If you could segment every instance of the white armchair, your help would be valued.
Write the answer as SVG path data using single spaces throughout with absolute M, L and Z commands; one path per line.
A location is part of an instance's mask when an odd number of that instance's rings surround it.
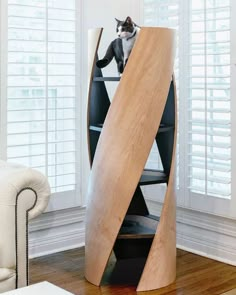
M 11 164 L 4 161 L 0 161 L 0 293 L 17 288 L 25 286 L 28 284 L 28 221 L 33 218 L 41 214 L 47 206 L 50 194 L 50 188 L 46 177 L 36 170 L 19 165 Z

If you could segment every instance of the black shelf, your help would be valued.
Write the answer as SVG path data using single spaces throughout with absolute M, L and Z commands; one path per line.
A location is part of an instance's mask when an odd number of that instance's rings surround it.
M 160 124 L 160 126 L 158 130 L 158 134 L 161 133 L 167 132 L 173 130 L 174 130 L 174 126 L 170 126 L 162 124 Z
M 126 239 L 124 240 L 131 239 L 151 239 L 154 237 L 157 227 L 159 219 L 158 217 L 155 217 L 155 220 L 153 215 L 139 216 L 141 215 L 126 215 L 118 235 L 117 239 Z
M 113 82 L 116 81 L 120 81 L 120 78 L 122 77 L 94 77 L 93 80 L 95 82 L 100 82 L 109 81 Z
M 139 183 L 141 186 L 154 184 L 167 183 L 168 181 L 168 177 L 163 171 L 157 170 L 148 169 L 144 169 L 141 177 Z
M 118 261 L 120 260 L 134 258 L 143 257 L 147 257 L 154 237 L 158 226 L 159 218 L 155 216 L 147 214 L 148 215 L 131 215 L 127 214 L 122 224 L 119 232 L 113 249 L 114 249 L 115 254 Z
M 89 130 L 95 131 L 100 133 L 102 130 L 103 124 L 95 124 L 97 125 L 93 125 L 89 126 Z
M 174 129 L 174 126 L 169 126 L 162 124 L 161 124 L 158 130 L 158 134 L 161 133 L 167 132 Z M 97 132 L 101 132 L 102 130 L 103 124 L 97 124 L 95 125 L 91 125 L 89 126 L 89 130 L 95 131 Z

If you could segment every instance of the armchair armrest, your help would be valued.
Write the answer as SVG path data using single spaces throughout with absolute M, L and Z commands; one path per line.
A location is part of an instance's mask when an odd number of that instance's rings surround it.
M 26 286 L 28 283 L 28 221 L 33 218 L 41 214 L 47 206 L 50 194 L 50 188 L 46 177 L 42 174 L 34 169 L 15 164 L 8 163 L 4 161 L 0 161 L 0 244 L 0 269 L 10 269 L 15 275 L 15 280 L 11 279 L 10 285 L 15 284 L 15 286 L 8 286 L 9 289 Z M 1 290 L 1 282 L 0 284 L 0 292 Z

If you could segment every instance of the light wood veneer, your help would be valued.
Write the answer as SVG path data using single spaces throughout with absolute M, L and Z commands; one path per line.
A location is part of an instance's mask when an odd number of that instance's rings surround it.
M 141 28 L 140 32 L 107 114 L 96 150 L 93 162 L 88 189 L 88 197 L 86 227 L 85 268 L 85 276 L 87 280 L 96 285 L 100 285 L 104 271 L 120 229 L 142 173 L 160 124 L 172 78 L 175 50 L 175 39 L 173 30 L 162 28 Z M 169 284 L 175 279 L 176 266 L 175 217 L 174 170 L 175 144 L 174 145 L 173 156 L 169 180 L 161 217 L 137 290 L 142 291 L 160 288 Z M 100 34 L 97 30 L 95 38 L 99 44 Z M 96 42 L 93 42 L 93 48 L 97 48 Z

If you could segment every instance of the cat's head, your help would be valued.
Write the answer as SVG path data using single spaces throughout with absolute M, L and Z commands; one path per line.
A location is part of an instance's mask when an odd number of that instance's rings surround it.
M 135 29 L 136 25 L 129 16 L 128 16 L 125 21 L 121 21 L 115 18 L 115 19 L 117 22 L 117 26 L 116 30 L 118 37 L 122 39 L 125 38 L 129 38 L 133 33 Z

